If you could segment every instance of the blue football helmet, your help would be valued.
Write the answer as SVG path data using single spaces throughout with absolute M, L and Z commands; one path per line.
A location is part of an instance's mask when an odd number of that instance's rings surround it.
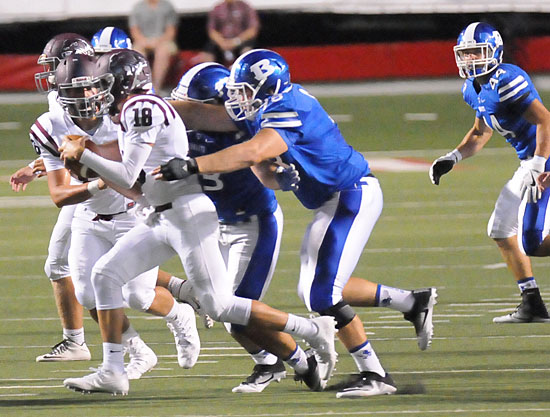
M 175 100 L 182 100 L 197 101 L 207 103 L 223 103 L 227 98 L 227 91 L 226 86 L 230 73 L 228 69 L 219 63 L 211 62 L 205 62 L 197 65 L 188 70 L 181 78 L 176 88 L 172 89 L 171 98 Z
M 96 53 L 104 53 L 109 52 L 114 49 L 132 49 L 132 41 L 124 31 L 116 27 L 108 26 L 95 33 L 91 41 L 91 43 Z
M 503 43 L 502 38 L 499 32 L 489 24 L 481 22 L 475 22 L 470 24 L 462 31 L 458 37 L 457 44 L 453 49 L 460 76 L 464 78 L 479 77 L 487 74 L 494 70 L 502 61 L 503 57 Z
M 227 86 L 229 99 L 225 103 L 226 110 L 233 120 L 238 121 L 254 117 L 261 107 L 271 96 L 279 94 L 291 85 L 288 63 L 276 52 L 265 49 L 255 49 L 242 54 L 233 64 Z

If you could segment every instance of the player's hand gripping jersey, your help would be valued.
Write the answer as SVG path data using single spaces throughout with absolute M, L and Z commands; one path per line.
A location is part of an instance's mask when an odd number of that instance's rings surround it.
M 533 156 L 536 146 L 536 127 L 521 116 L 535 99 L 542 101 L 528 75 L 520 68 L 511 64 L 501 64 L 492 74 L 485 84 L 478 86 L 472 77 L 467 79 L 463 86 L 463 95 L 465 102 L 476 111 L 476 117 L 484 119 L 485 124 L 503 136 L 515 149 L 519 158 L 523 160 Z
M 285 164 L 294 164 L 300 175 L 300 188 L 294 193 L 304 206 L 310 209 L 317 208 L 330 198 L 334 192 L 351 187 L 364 176 L 370 173 L 368 163 L 362 155 L 345 142 L 337 125 L 314 97 L 298 84 L 292 84 L 281 93 L 273 96 L 264 104 L 253 120 L 245 120 L 248 130 L 254 134 L 263 128 L 273 128 L 279 133 L 288 146 L 288 150 L 280 156 Z

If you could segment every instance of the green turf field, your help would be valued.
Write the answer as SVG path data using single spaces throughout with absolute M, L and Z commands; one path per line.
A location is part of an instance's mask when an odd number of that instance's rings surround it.
M 173 340 L 163 321 L 140 313 L 128 312 L 134 326 L 160 357 L 158 367 L 131 385 L 130 395 L 118 398 L 99 394 L 84 396 L 63 388 L 62 379 L 83 374 L 101 361 L 101 342 L 97 326 L 88 318 L 85 323 L 87 338 L 94 359 L 90 362 L 36 364 L 35 357 L 60 340 L 61 332 L 48 279 L 42 274 L 49 236 L 59 210 L 48 202 L 46 181 L 39 179 L 18 196 L 8 187 L 9 174 L 34 155 L 27 138 L 28 126 L 45 107 L 40 105 L 4 105 L 0 107 L 0 123 L 21 121 L 21 129 L 0 131 L 0 279 L 2 291 L 0 295 L 0 416 L 410 416 L 550 416 L 550 326 L 542 324 L 518 325 L 492 325 L 492 317 L 510 311 L 519 301 L 517 286 L 505 268 L 496 247 L 486 235 L 486 224 L 498 191 L 517 165 L 513 150 L 505 148 L 503 139 L 496 135 L 481 155 L 463 162 L 435 188 L 428 179 L 427 170 L 406 172 L 377 171 L 385 196 L 385 208 L 354 275 L 403 288 L 437 286 L 440 297 L 435 312 L 435 335 L 432 347 L 423 353 L 418 350 L 412 326 L 391 309 L 358 309 L 380 359 L 399 385 L 399 395 L 357 400 L 336 400 L 334 392 L 312 393 L 289 377 L 259 394 L 233 394 L 230 390 L 251 372 L 252 362 L 218 323 L 211 331 L 200 327 L 202 346 L 200 360 L 191 371 L 178 368 Z M 349 141 L 373 160 L 411 156 L 417 162 L 428 162 L 456 145 L 473 122 L 473 115 L 464 105 L 459 94 L 446 95 L 336 99 L 321 100 L 331 114 L 345 116 L 339 124 Z M 307 314 L 295 292 L 299 268 L 298 249 L 309 215 L 290 194 L 278 194 L 286 218 L 281 254 L 267 302 L 290 313 Z M 550 300 L 549 259 L 536 259 L 535 274 L 546 299 Z M 333 382 L 341 381 L 356 368 L 339 343 L 340 358 Z M 405 113 L 437 113 L 436 121 L 405 121 Z M 183 275 L 179 262 L 171 260 L 164 269 Z

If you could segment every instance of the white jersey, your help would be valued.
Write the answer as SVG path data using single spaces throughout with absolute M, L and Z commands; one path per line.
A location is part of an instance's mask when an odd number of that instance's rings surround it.
M 117 140 L 118 127 L 112 122 L 108 116 L 104 116 L 101 124 L 92 135 L 80 129 L 65 112 L 61 113 L 56 111 L 42 114 L 30 128 L 30 138 L 35 148 L 40 154 L 44 161 L 46 172 L 65 168 L 58 149 L 62 143 L 65 135 L 73 134 L 89 136 L 94 143 L 101 144 Z M 118 213 L 126 210 L 129 200 L 110 188 L 99 192 L 81 204 L 85 210 L 101 214 L 109 214 Z M 81 183 L 77 180 L 71 179 L 71 183 Z
M 176 197 L 194 192 L 202 192 L 196 174 L 188 179 L 168 182 L 155 180 L 150 174 L 152 170 L 161 165 L 166 163 L 174 157 L 187 158 L 189 147 L 185 125 L 172 106 L 160 97 L 153 95 L 139 95 L 131 98 L 125 102 L 121 112 L 121 127 L 122 133 L 119 144 L 122 153 L 129 143 L 144 143 L 152 146 L 151 152 L 142 169 L 146 175 L 146 180 L 142 187 L 143 193 L 151 204 L 156 206 L 171 202 Z
M 53 90 L 48 93 L 47 97 L 48 105 L 48 111 L 51 113 L 60 113 L 60 114 L 64 113 L 64 110 L 58 101 L 58 92 L 55 90 Z

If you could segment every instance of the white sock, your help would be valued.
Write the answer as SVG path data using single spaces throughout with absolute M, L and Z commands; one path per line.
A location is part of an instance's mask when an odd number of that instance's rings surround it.
M 122 344 L 103 342 L 103 363 L 102 367 L 106 369 L 110 370 L 116 373 L 124 373 L 124 352 Z
M 85 343 L 84 328 L 74 329 L 67 329 L 63 328 L 63 339 L 67 339 L 80 345 L 82 345 Z
M 298 344 L 296 349 L 285 361 L 288 365 L 292 367 L 297 373 L 302 374 L 306 373 L 308 369 L 307 356 L 302 348 Z
M 522 293 L 527 289 L 539 288 L 534 277 L 529 277 L 517 281 L 517 283 L 521 293 Z
M 360 372 L 367 371 L 374 372 L 378 374 L 383 377 L 387 374 L 386 373 L 369 341 L 367 340 L 365 343 L 349 351 L 356 364 L 358 369 Z
M 258 352 L 253 354 L 251 354 L 251 356 L 255 363 L 261 365 L 273 365 L 277 362 L 278 358 L 278 357 L 267 351 L 262 349 Z
M 310 338 L 317 335 L 319 329 L 312 320 L 302 317 L 291 314 L 288 314 L 288 318 L 287 322 L 283 331 L 293 336 L 297 336 L 306 339 Z
M 139 337 L 139 333 L 133 328 L 131 324 L 130 324 L 127 330 L 122 333 L 122 345 L 126 345 L 130 339 L 137 336 L 138 337 Z
M 412 295 L 412 291 L 399 289 L 379 284 L 377 289 L 375 306 L 380 307 L 387 307 L 399 311 L 403 313 L 408 312 L 413 308 L 414 302 L 414 296 Z
M 168 288 L 167 288 L 176 299 L 178 297 L 181 285 L 186 282 L 186 280 L 179 278 L 175 276 L 171 276 L 168 284 Z
M 179 303 L 178 303 L 174 300 L 173 306 L 172 307 L 170 311 L 164 318 L 167 322 L 171 322 L 177 319 L 177 315 L 181 307 Z

